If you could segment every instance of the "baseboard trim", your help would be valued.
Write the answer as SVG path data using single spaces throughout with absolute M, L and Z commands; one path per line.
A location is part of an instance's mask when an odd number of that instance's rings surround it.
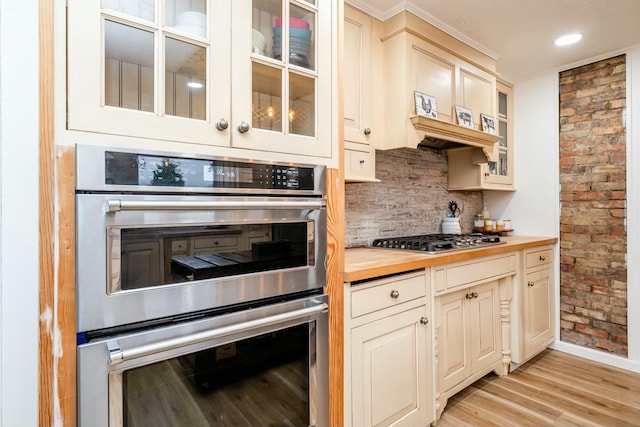
M 550 345 L 549 348 L 571 354 L 580 357 L 605 364 L 611 366 L 637 373 L 640 373 L 640 361 L 635 360 L 631 360 L 621 356 L 615 355 L 565 342 L 556 341 Z

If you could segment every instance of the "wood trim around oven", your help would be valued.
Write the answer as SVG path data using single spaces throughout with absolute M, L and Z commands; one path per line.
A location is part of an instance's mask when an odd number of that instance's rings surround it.
M 54 137 L 55 127 L 54 116 L 54 6 L 52 1 L 40 0 L 38 5 L 39 25 L 39 60 L 40 68 L 39 90 L 40 94 L 39 113 L 39 255 L 39 298 L 38 302 L 39 324 L 38 375 L 38 425 L 45 426 L 75 425 L 76 419 L 75 282 L 75 219 L 74 196 L 75 180 L 74 176 L 75 164 L 74 150 L 69 148 L 56 152 Z
M 342 170 L 327 169 L 327 204 L 328 208 L 327 221 L 328 238 L 327 259 L 328 270 L 327 274 L 328 284 L 325 291 L 329 296 L 329 384 L 330 426 L 335 427 L 344 426 L 344 331 L 343 327 L 344 321 L 344 293 L 343 289 L 344 259 L 344 183 Z
M 337 53 L 337 68 L 336 72 L 337 92 L 337 98 L 333 104 L 333 114 L 337 119 L 336 137 L 338 141 L 338 150 L 337 154 L 339 169 L 327 169 L 327 225 L 328 235 L 327 240 L 328 246 L 327 250 L 328 282 L 326 291 L 329 295 L 330 310 L 329 315 L 329 383 L 330 427 L 344 427 L 344 345 L 344 294 L 343 281 L 345 266 L 345 192 L 344 169 L 344 82 L 343 75 L 344 63 L 343 59 L 344 51 L 344 5 L 338 1 L 337 20 L 337 41 L 336 45 Z
M 39 299 L 38 303 L 39 323 L 38 384 L 38 426 L 76 426 L 76 368 L 75 249 L 75 151 L 73 147 L 56 147 L 54 137 L 55 130 L 54 115 L 54 1 L 39 0 L 39 23 L 39 225 Z

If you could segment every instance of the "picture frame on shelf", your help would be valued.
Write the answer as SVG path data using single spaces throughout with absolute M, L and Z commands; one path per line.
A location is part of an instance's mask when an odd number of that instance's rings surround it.
M 469 128 L 474 128 L 474 125 L 472 112 L 470 109 L 457 105 L 454 106 L 454 107 L 458 125 Z
M 482 131 L 494 135 L 497 133 L 496 124 L 495 118 L 489 115 L 482 113 L 480 115 L 481 119 Z
M 415 103 L 415 107 L 416 115 L 426 116 L 430 118 L 438 118 L 437 103 L 435 96 L 428 95 L 417 91 L 414 92 Z

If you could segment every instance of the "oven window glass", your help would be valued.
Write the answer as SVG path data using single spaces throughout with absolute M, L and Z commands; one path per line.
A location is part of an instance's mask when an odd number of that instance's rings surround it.
M 309 426 L 314 409 L 309 403 L 309 395 L 313 396 L 313 375 L 314 364 L 310 363 L 309 348 L 313 348 L 313 327 L 314 321 L 263 335 L 227 344 L 125 371 L 122 378 L 123 414 L 123 426 L 133 427 L 185 426 Z
M 313 222 L 289 222 L 283 223 L 171 227 L 137 228 L 125 228 L 111 227 L 107 230 L 108 238 L 109 273 L 110 292 L 136 289 L 169 284 L 305 266 L 309 264 L 310 250 L 312 246 Z

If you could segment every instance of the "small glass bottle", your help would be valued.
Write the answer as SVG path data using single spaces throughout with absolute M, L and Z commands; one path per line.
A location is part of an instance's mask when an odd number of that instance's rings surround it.
M 473 231 L 476 232 L 482 232 L 484 229 L 484 219 L 483 214 L 479 213 L 475 215 Z
M 490 213 L 486 205 L 486 203 L 483 208 L 482 215 L 484 220 L 485 219 L 490 219 Z

